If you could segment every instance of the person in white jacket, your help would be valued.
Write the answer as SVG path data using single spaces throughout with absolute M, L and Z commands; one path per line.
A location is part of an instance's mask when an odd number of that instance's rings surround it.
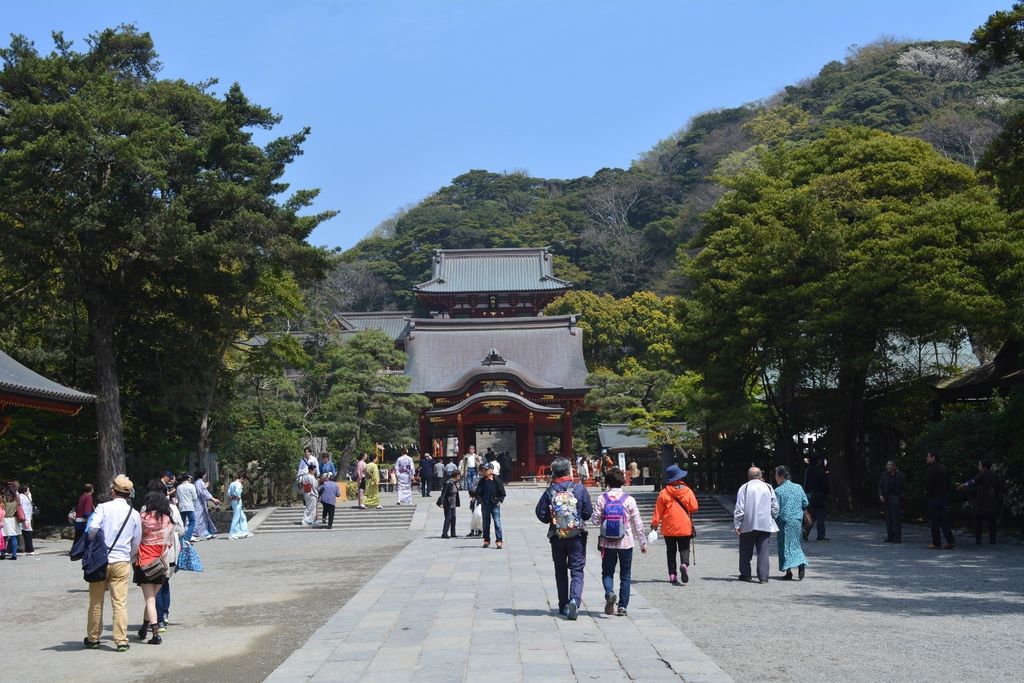
M 760 583 L 767 583 L 770 570 L 769 551 L 770 534 L 779 530 L 773 518 L 779 514 L 779 504 L 772 487 L 763 480 L 761 469 L 752 466 L 748 471 L 748 482 L 741 486 L 737 494 L 734 515 L 734 529 L 739 538 L 740 553 L 739 564 L 739 580 L 751 582 L 751 561 L 755 548 L 757 553 L 757 575 Z

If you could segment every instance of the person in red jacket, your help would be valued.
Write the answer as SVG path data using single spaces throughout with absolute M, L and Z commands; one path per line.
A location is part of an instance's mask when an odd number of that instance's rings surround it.
M 691 488 L 683 481 L 688 473 L 675 465 L 670 465 L 665 472 L 666 485 L 657 499 L 651 525 L 652 529 L 656 530 L 661 526 L 666 545 L 669 582 L 678 586 L 680 581 L 685 584 L 689 581 L 688 570 L 690 559 L 690 546 L 694 531 L 691 517 L 698 509 L 697 500 Z M 678 551 L 679 557 L 679 570 L 677 575 L 676 555 Z

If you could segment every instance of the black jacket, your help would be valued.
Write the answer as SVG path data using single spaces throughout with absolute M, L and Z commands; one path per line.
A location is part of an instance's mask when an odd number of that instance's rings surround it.
M 968 488 L 974 488 L 976 493 L 975 505 L 977 513 L 994 514 L 998 508 L 998 498 L 1001 488 L 1001 483 L 997 475 L 990 470 L 981 470 L 975 478 L 965 483 Z
M 461 506 L 460 496 L 458 488 L 451 479 L 445 481 L 440 497 L 443 508 L 456 508 Z
M 898 471 L 890 475 L 887 469 L 882 471 L 879 482 L 879 495 L 884 498 L 897 497 L 902 497 L 904 493 L 906 479 L 904 474 Z
M 947 496 L 950 492 L 951 483 L 949 474 L 945 466 L 937 462 L 928 466 L 927 470 L 926 487 L 926 497 L 942 497 Z
M 501 480 L 497 476 L 490 480 L 482 476 L 477 482 L 474 489 L 470 494 L 479 501 L 488 505 L 494 505 L 502 503 L 506 495 L 505 488 Z

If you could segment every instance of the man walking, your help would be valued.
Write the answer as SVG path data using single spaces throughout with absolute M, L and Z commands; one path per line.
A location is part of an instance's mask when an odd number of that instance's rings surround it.
M 425 453 L 421 456 L 419 470 L 421 497 L 429 497 L 431 492 L 431 480 L 433 476 L 434 463 L 432 458 L 429 453 Z
M 748 471 L 748 482 L 738 490 L 734 514 L 734 529 L 739 538 L 740 550 L 739 569 L 741 581 L 752 582 L 751 571 L 751 561 L 755 548 L 757 555 L 757 574 L 759 582 L 763 584 L 767 583 L 770 569 L 769 558 L 769 541 L 771 533 L 779 531 L 774 519 L 779 513 L 780 507 L 772 487 L 763 481 L 761 470 L 752 466 Z
M 328 529 L 332 529 L 335 514 L 337 498 L 341 494 L 338 485 L 329 474 L 323 473 L 320 479 L 320 485 L 318 489 L 319 497 L 323 510 L 323 521 L 326 525 Z
M 975 489 L 975 526 L 976 544 L 982 544 L 983 526 L 987 525 L 990 544 L 996 544 L 998 496 L 1000 492 L 1001 483 L 992 469 L 992 464 L 990 460 L 979 460 L 978 465 L 979 475 L 957 487 L 961 491 L 970 488 Z
M 935 550 L 943 547 L 948 550 L 956 547 L 950 524 L 948 497 L 951 487 L 951 481 L 947 468 L 938 461 L 938 452 L 928 452 L 926 456 L 927 467 L 926 482 L 926 496 L 927 510 L 931 528 L 932 542 L 927 548 Z M 945 546 L 941 546 L 940 531 L 946 542 Z
M 107 556 L 106 580 L 89 583 L 89 604 L 86 636 L 84 640 L 84 647 L 88 649 L 98 649 L 103 628 L 103 605 L 104 593 L 109 591 L 112 610 L 112 627 L 113 639 L 118 652 L 126 652 L 129 648 L 128 634 L 127 594 L 131 573 L 131 561 L 137 554 L 142 534 L 141 517 L 132 507 L 130 501 L 134 484 L 124 475 L 117 475 L 111 485 L 111 500 L 96 507 L 86 532 L 91 541 L 97 538 L 98 532 L 102 530 L 103 541 L 109 549 Z
M 177 505 L 185 526 L 185 534 L 181 537 L 183 541 L 192 542 L 196 524 L 196 509 L 198 501 L 198 491 L 193 483 L 191 473 L 183 472 L 178 477 L 176 490 L 177 496 Z
M 490 547 L 491 533 L 491 520 L 494 519 L 494 530 L 497 549 L 503 549 L 503 535 L 501 521 L 501 505 L 506 495 L 503 483 L 495 477 L 492 463 L 484 462 L 482 466 L 482 476 L 477 482 L 475 491 L 470 492 L 471 497 L 474 497 L 482 508 L 483 536 L 483 548 Z
M 809 498 L 809 509 L 812 519 L 812 525 L 816 525 L 817 531 L 816 541 L 827 542 L 825 525 L 827 498 L 830 492 L 829 476 L 827 470 L 825 457 L 812 456 L 809 468 L 805 475 L 804 489 Z M 810 532 L 810 526 L 802 532 L 804 540 L 808 539 Z
M 476 452 L 475 446 L 470 445 L 463 459 L 463 465 L 465 469 L 466 486 L 467 490 L 471 490 L 476 483 L 478 474 L 479 458 Z
M 434 486 L 434 490 L 441 490 L 443 486 L 445 475 L 443 459 L 438 457 L 433 466 Z
M 551 546 L 558 598 L 559 613 L 571 620 L 576 620 L 582 599 L 587 538 L 585 522 L 593 516 L 593 508 L 589 493 L 584 486 L 573 481 L 570 461 L 560 457 L 553 460 L 551 467 L 553 481 L 536 505 L 535 514 L 539 521 L 548 525 L 547 533 Z
M 893 460 L 889 460 L 886 465 L 886 469 L 882 472 L 879 482 L 879 498 L 884 507 L 887 534 L 884 542 L 891 543 L 901 543 L 901 509 L 906 480 L 904 474 L 898 470 L 896 464 Z

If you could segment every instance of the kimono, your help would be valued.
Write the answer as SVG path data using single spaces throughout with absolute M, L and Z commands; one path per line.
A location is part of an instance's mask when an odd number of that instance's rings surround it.
M 802 486 L 793 482 L 788 479 L 776 488 L 775 492 L 779 507 L 779 511 L 776 520 L 779 530 L 777 537 L 779 565 L 780 572 L 808 564 L 801 545 L 801 536 L 804 511 L 810 504 Z
M 208 537 L 217 533 L 217 530 L 209 514 L 207 503 L 214 498 L 209 491 L 203 478 L 195 481 L 195 486 L 197 491 L 196 522 L 194 533 L 195 537 L 202 538 Z
M 365 477 L 366 482 L 365 491 L 365 497 L 364 501 L 367 506 L 380 507 L 380 472 L 377 464 L 372 461 L 366 464 Z
M 397 482 L 398 504 L 412 504 L 412 485 L 414 474 L 414 465 L 410 456 L 403 454 L 396 460 Z
M 247 525 L 247 519 L 244 512 L 242 500 L 243 487 L 240 480 L 236 479 L 230 484 L 227 494 L 232 508 L 233 514 L 230 530 L 230 538 L 235 539 L 244 538 L 251 535 Z

